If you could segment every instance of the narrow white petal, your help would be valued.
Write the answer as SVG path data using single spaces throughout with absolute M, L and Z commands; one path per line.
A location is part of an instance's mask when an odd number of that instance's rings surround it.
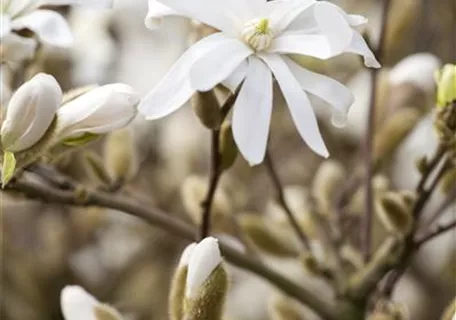
M 242 22 L 243 12 L 237 11 L 247 2 L 244 0 L 232 0 L 228 1 L 220 0 L 213 0 L 209 1 L 205 0 L 194 0 L 190 1 L 176 0 L 158 0 L 163 4 L 169 7 L 179 13 L 192 19 L 198 20 L 219 30 L 233 35 Z
M 243 42 L 237 39 L 231 39 L 222 43 L 195 62 L 190 71 L 190 79 L 192 88 L 198 91 L 206 91 L 210 90 L 229 76 L 247 57 L 253 53 L 252 49 Z
M 268 65 L 272 71 L 281 89 L 288 106 L 294 122 L 302 138 L 311 149 L 318 154 L 324 157 L 328 157 L 329 153 L 322 138 L 318 125 L 316 117 L 306 93 L 302 89 L 299 83 L 289 69 L 287 65 L 279 55 L 266 55 L 266 54 L 261 57 Z
M 11 32 L 11 20 L 9 15 L 1 13 L 0 16 L 0 39 Z
M 241 153 L 251 166 L 256 165 L 262 162 L 265 155 L 269 133 L 269 129 L 272 112 L 272 76 L 270 71 L 264 63 L 256 57 L 253 56 L 249 58 L 249 65 L 246 78 L 244 82 L 234 105 L 233 116 L 233 135 L 237 145 Z
M 94 312 L 94 308 L 100 304 L 96 299 L 82 288 L 78 286 L 66 286 L 61 292 L 60 302 L 63 316 L 64 316 L 65 320 L 96 320 Z
M 145 24 L 147 28 L 152 29 L 156 29 L 161 26 L 164 17 L 171 16 L 175 16 L 179 15 L 179 13 L 155 0 L 149 0 L 148 5 L 148 13 L 145 19 Z
M 170 114 L 178 109 L 186 103 L 195 91 L 191 88 L 189 76 L 190 69 L 195 62 L 209 51 L 228 39 L 223 33 L 217 33 L 205 38 L 204 38 L 189 48 L 172 67 L 168 73 L 164 77 L 157 85 L 141 102 L 139 106 L 139 111 L 149 120 L 161 118 Z
M 215 269 L 222 261 L 220 250 L 218 244 L 218 240 L 212 237 L 209 237 L 204 239 L 194 247 L 188 263 L 188 272 L 186 286 L 186 296 L 189 298 L 194 298 L 198 293 L 201 286 Z
M 271 46 L 267 51 L 271 53 L 278 53 L 299 54 L 314 57 L 321 59 L 328 59 L 339 54 L 339 53 L 332 50 L 330 43 L 327 37 L 323 35 L 313 34 L 285 33 L 274 40 Z
M 333 119 L 333 124 L 339 127 L 343 125 L 350 107 L 354 101 L 354 97 L 351 91 L 341 83 L 329 77 L 309 71 L 295 63 L 290 59 L 285 57 L 284 59 L 293 75 L 300 84 L 303 89 L 308 92 L 317 96 L 328 103 L 334 108 Z
M 13 29 L 18 29 L 27 28 L 35 32 L 42 41 L 56 46 L 67 47 L 72 44 L 73 38 L 69 27 L 65 19 L 59 14 L 50 10 L 36 10 L 24 16 L 14 20 L 12 24 Z
M 61 6 L 66 5 L 74 5 L 90 7 L 97 8 L 108 8 L 112 7 L 113 3 L 113 0 L 40 0 L 38 4 L 42 6 L 47 5 Z
M 283 31 L 298 17 L 306 10 L 311 8 L 318 1 L 312 0 L 275 0 L 267 3 L 267 5 L 271 11 L 270 18 L 271 24 L 274 34 L 279 34 Z
M 376 68 L 381 68 L 381 65 L 376 58 L 373 53 L 368 46 L 366 42 L 361 35 L 357 32 L 353 32 L 353 37 L 351 42 L 349 46 L 345 51 L 345 52 L 349 52 L 361 55 L 364 59 L 364 63 L 367 67 Z
M 233 93 L 235 92 L 238 87 L 245 78 L 247 74 L 248 66 L 247 60 L 244 60 L 231 74 L 221 83 L 226 87 Z
M 361 15 L 357 15 L 351 14 L 346 16 L 350 25 L 355 27 L 357 26 L 361 26 L 367 23 L 368 23 L 368 19 Z

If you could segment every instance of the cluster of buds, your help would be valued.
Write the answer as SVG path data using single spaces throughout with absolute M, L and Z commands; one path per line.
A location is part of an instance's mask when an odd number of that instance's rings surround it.
M 437 106 L 438 106 L 435 124 L 440 139 L 443 144 L 447 146 L 452 155 L 456 157 L 456 65 L 446 64 L 442 70 L 438 71 L 436 75 L 437 87 Z
M 222 319 L 223 310 L 225 299 L 228 289 L 228 277 L 223 262 L 217 240 L 209 236 L 198 243 L 192 243 L 184 250 L 173 280 L 170 296 L 170 316 L 171 320 L 218 320 Z
M 71 147 L 83 145 L 99 136 L 124 127 L 132 121 L 136 114 L 136 106 L 139 101 L 139 97 L 130 86 L 122 84 L 113 84 L 95 88 L 75 96 L 62 104 L 63 95 L 60 86 L 52 76 L 40 73 L 25 83 L 14 93 L 9 102 L 1 128 L 1 150 L 3 156 L 2 182 L 4 186 L 13 176 L 16 171 L 34 162 L 51 149 L 60 145 Z

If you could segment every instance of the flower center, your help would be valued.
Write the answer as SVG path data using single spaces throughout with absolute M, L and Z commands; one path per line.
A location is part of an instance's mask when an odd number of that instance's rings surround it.
M 262 51 L 266 49 L 271 45 L 273 38 L 273 33 L 269 25 L 269 20 L 262 18 L 248 21 L 241 32 L 241 36 L 244 41 L 251 47 L 256 51 Z

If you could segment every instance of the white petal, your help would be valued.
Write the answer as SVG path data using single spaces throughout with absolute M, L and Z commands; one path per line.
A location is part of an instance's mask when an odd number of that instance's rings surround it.
M 219 44 L 219 45 L 195 62 L 190 71 L 190 76 L 191 86 L 198 91 L 208 91 L 220 83 L 230 75 L 247 57 L 253 53 L 252 49 L 243 42 L 237 39 L 231 39 Z
M 0 39 L 11 32 L 11 20 L 9 15 L 1 13 L 0 16 Z M 2 40 L 3 42 L 3 39 Z
M 294 122 L 301 136 L 311 149 L 318 154 L 324 157 L 328 157 L 329 153 L 327 149 L 320 133 L 316 117 L 306 93 L 302 89 L 300 85 L 291 72 L 286 64 L 279 55 L 266 55 L 267 54 L 261 56 L 268 65 L 272 71 L 281 89 L 288 106 Z
M 222 261 L 220 250 L 218 244 L 218 240 L 212 237 L 207 237 L 195 246 L 191 255 L 188 266 L 188 272 L 186 286 L 186 296 L 189 298 L 193 298 L 197 295 L 200 288 L 209 276 Z
M 234 35 L 240 24 L 244 22 L 242 17 L 244 13 L 238 10 L 247 3 L 245 0 L 232 0 L 228 1 L 220 0 L 213 0 L 209 1 L 205 0 L 193 0 L 189 1 L 177 0 L 158 0 L 163 4 L 173 9 L 177 12 L 192 19 L 198 20 L 228 34 Z
M 272 112 L 272 76 L 270 71 L 264 63 L 256 57 L 253 56 L 249 58 L 249 65 L 247 75 L 234 105 L 233 116 L 233 135 L 237 145 L 241 153 L 251 166 L 256 165 L 262 162 L 265 155 L 269 133 L 269 129 Z
M 74 5 L 90 7 L 97 8 L 108 8 L 112 7 L 113 3 L 113 0 L 40 0 L 38 4 L 42 6 L 47 5 L 61 6 L 66 5 Z
M 36 39 L 21 37 L 14 33 L 11 33 L 1 39 L 1 59 L 2 61 L 19 63 L 27 59 L 33 58 L 37 44 Z
M 285 33 L 274 40 L 268 52 L 273 53 L 289 53 L 298 54 L 315 57 L 321 59 L 328 59 L 339 54 L 339 52 L 333 51 L 327 37 L 323 35 L 292 33 Z
M 145 24 L 147 28 L 151 29 L 155 29 L 161 26 L 164 17 L 169 16 L 175 16 L 180 15 L 176 11 L 160 3 L 156 0 L 149 0 L 148 5 L 148 13 L 145 19 Z
M 271 22 L 271 27 L 273 30 L 274 34 L 280 34 L 284 30 L 300 15 L 306 10 L 311 8 L 311 6 L 318 2 L 314 0 L 275 0 L 267 3 L 267 5 L 271 10 L 270 18 Z
M 248 66 L 247 60 L 244 60 L 222 83 L 225 87 L 226 87 L 233 93 L 235 92 L 238 87 L 245 78 L 247 74 Z
M 353 37 L 351 42 L 349 46 L 345 51 L 345 52 L 349 52 L 361 55 L 364 59 L 364 63 L 367 67 L 376 68 L 381 68 L 381 65 L 376 58 L 373 53 L 368 46 L 366 42 L 361 35 L 357 32 L 353 32 Z
M 368 23 L 368 19 L 361 15 L 357 15 L 349 14 L 351 15 L 347 15 L 347 19 L 350 25 L 355 27 L 357 26 L 361 26 L 367 23 Z
M 343 13 L 339 7 L 326 1 L 318 2 L 314 7 L 314 14 L 321 33 L 325 35 L 328 38 L 332 51 L 338 53 L 342 53 L 344 49 L 348 47 L 352 39 L 354 33 Z
M 64 316 L 65 320 L 97 320 L 94 313 L 94 308 L 100 304 L 93 296 L 88 293 L 82 288 L 78 286 L 66 286 L 61 292 L 60 302 L 63 316 Z
M 168 73 L 164 77 L 157 85 L 141 102 L 138 109 L 148 120 L 158 119 L 168 115 L 175 111 L 182 106 L 188 101 L 195 91 L 191 88 L 189 74 L 192 64 L 213 48 L 217 46 L 228 39 L 223 33 L 216 33 L 201 40 L 189 48 L 172 67 Z
M 65 19 L 59 14 L 50 10 L 36 10 L 24 16 L 14 20 L 12 24 L 13 29 L 19 29 L 26 28 L 30 29 L 37 34 L 38 37 L 43 41 L 55 46 L 66 47 L 70 46 L 72 44 L 73 38 L 69 27 Z
M 350 107 L 354 101 L 354 97 L 351 91 L 341 83 L 329 77 L 309 71 L 294 62 L 288 58 L 284 58 L 291 72 L 304 90 L 321 98 L 334 108 L 333 120 L 333 124 L 339 127 L 345 124 L 343 120 L 346 119 Z
M 192 243 L 186 247 L 183 252 L 181 256 L 181 258 L 179 262 L 179 267 L 183 267 L 188 265 L 189 262 L 194 250 L 197 245 L 197 243 Z

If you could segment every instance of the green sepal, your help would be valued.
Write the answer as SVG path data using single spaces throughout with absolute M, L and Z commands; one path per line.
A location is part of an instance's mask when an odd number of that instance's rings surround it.
M 2 188 L 4 188 L 12 178 L 14 175 L 17 163 L 16 160 L 14 153 L 6 151 L 3 156 L 2 175 Z
M 66 139 L 61 142 L 64 145 L 70 147 L 74 147 L 83 145 L 93 141 L 99 137 L 100 135 L 95 134 L 87 132 L 80 136 Z

